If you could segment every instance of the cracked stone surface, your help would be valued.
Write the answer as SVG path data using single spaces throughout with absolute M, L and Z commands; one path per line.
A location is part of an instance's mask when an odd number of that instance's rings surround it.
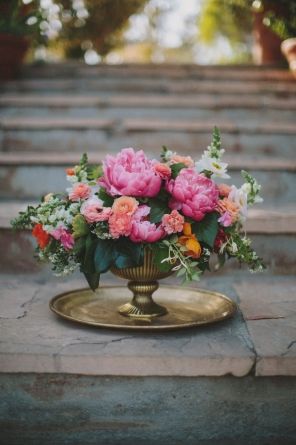
M 48 303 L 52 296 L 62 292 L 85 286 L 84 280 L 77 278 L 67 280 L 43 278 L 39 275 L 27 275 L 14 277 L 10 275 L 1 275 L 0 320 L 0 371 L 4 372 L 71 373 L 95 375 L 110 375 L 131 376 L 154 375 L 189 376 L 219 376 L 229 374 L 241 377 L 251 372 L 255 359 L 253 346 L 240 312 L 231 320 L 214 325 L 171 333 L 144 334 L 115 331 L 94 328 L 71 323 L 59 318 L 49 310 Z M 203 287 L 211 288 L 225 293 L 236 300 L 236 296 L 229 278 L 219 278 L 203 280 Z M 112 277 L 112 285 L 116 281 Z M 111 284 L 107 277 L 107 284 Z
M 260 280 L 239 283 L 234 285 L 239 297 L 240 307 L 247 324 L 248 331 L 255 346 L 257 356 L 256 363 L 256 375 L 261 376 L 290 375 L 296 375 L 296 278 L 288 276 L 286 277 L 271 277 Z
M 155 334 L 99 329 L 68 322 L 59 318 L 49 310 L 48 305 L 50 299 L 56 294 L 77 288 L 86 287 L 83 279 L 78 276 L 62 280 L 40 274 L 17 276 L 1 275 L 0 306 L 0 372 L 72 373 L 90 375 L 145 376 L 219 376 L 230 374 L 237 376 L 244 376 L 255 371 L 256 375 L 296 375 L 296 329 L 295 325 L 296 301 L 295 293 L 296 280 L 290 277 L 274 277 L 242 275 L 238 273 L 231 276 L 211 276 L 202 280 L 200 287 L 219 291 L 239 302 L 244 318 L 239 310 L 234 318 L 217 324 L 188 330 Z M 118 284 L 114 278 L 107 275 L 103 284 Z M 173 284 L 171 279 L 166 282 Z

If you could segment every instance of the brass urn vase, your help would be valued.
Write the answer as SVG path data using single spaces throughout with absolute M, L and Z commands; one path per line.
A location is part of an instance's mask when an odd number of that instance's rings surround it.
M 120 269 L 113 267 L 111 270 L 113 274 L 122 278 L 129 280 L 128 287 L 133 293 L 133 297 L 131 301 L 119 307 L 118 310 L 120 314 L 125 316 L 139 319 L 140 318 L 144 319 L 161 316 L 167 314 L 167 309 L 163 306 L 156 304 L 151 295 L 158 289 L 159 285 L 157 280 L 170 276 L 173 272 L 160 272 L 153 262 L 153 258 L 152 251 L 147 247 L 144 252 L 144 261 L 142 266 L 130 267 Z

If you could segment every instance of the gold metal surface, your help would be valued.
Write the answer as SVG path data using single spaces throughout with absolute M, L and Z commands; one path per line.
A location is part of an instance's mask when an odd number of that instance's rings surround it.
M 102 286 L 95 293 L 88 289 L 77 290 L 62 294 L 53 298 L 50 303 L 50 309 L 63 318 L 83 324 L 115 329 L 127 330 L 158 331 L 175 330 L 213 323 L 230 317 L 236 312 L 236 304 L 223 294 L 206 290 L 190 288 L 167 286 L 163 285 L 156 292 L 156 300 L 167 308 L 167 313 L 161 317 L 149 317 L 140 319 L 136 318 L 124 317 L 116 310 L 117 306 L 123 304 L 129 297 L 129 291 L 126 287 L 114 286 Z
M 132 291 L 133 295 L 132 301 L 120 306 L 118 310 L 120 314 L 128 317 L 140 319 L 152 318 L 164 315 L 167 313 L 167 309 L 163 306 L 156 304 L 151 296 L 159 287 L 157 280 L 163 278 L 167 277 L 173 273 L 171 271 L 166 273 L 160 272 L 158 268 L 154 265 L 151 249 L 146 248 L 144 254 L 144 261 L 142 266 L 123 268 L 119 269 L 115 267 L 111 268 L 112 273 L 122 278 L 130 280 L 128 283 L 128 288 Z

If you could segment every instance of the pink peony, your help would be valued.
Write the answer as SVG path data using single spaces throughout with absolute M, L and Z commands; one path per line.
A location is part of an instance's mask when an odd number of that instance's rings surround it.
M 153 161 L 149 161 L 142 150 L 135 152 L 133 148 L 124 148 L 115 156 L 107 155 L 105 160 L 103 163 L 103 177 L 98 182 L 103 185 L 112 196 L 121 195 L 126 195 L 138 197 L 153 197 L 157 195 L 161 186 L 161 179 L 155 172 L 153 168 Z
M 172 194 L 172 198 L 169 204 L 172 209 L 181 210 L 184 215 L 190 217 L 195 220 L 198 221 L 202 220 L 206 214 L 215 210 L 217 205 L 219 194 L 216 184 L 210 179 L 201 174 L 199 174 L 192 168 L 183 168 L 175 180 L 170 180 L 167 187 L 168 191 Z
M 114 238 L 118 238 L 121 236 L 129 236 L 131 232 L 132 228 L 132 219 L 131 215 L 125 214 L 116 214 L 114 213 L 110 216 L 109 221 L 109 231 L 112 237 Z
M 134 243 L 148 242 L 152 243 L 157 241 L 165 235 L 165 231 L 161 225 L 157 226 L 156 224 L 152 223 L 145 219 L 150 211 L 150 207 L 143 205 L 138 208 L 133 218 L 131 231 L 130 238 Z
M 97 197 L 93 196 L 83 203 L 80 210 L 81 214 L 85 217 L 86 221 L 91 224 L 92 223 L 104 221 L 108 220 L 109 217 L 111 213 L 111 208 L 103 207 L 103 202 L 99 199 Z
M 84 183 L 77 183 L 73 185 L 72 189 L 70 189 L 69 194 L 69 199 L 72 201 L 78 201 L 81 199 L 88 199 L 91 194 L 91 187 L 88 185 Z
M 169 234 L 181 232 L 183 229 L 184 221 L 184 217 L 177 210 L 173 210 L 170 214 L 165 214 L 162 219 L 162 225 L 166 233 Z
M 171 175 L 171 169 L 167 164 L 161 163 L 155 163 L 153 167 L 156 174 L 162 179 L 169 179 Z
M 50 233 L 55 239 L 60 241 L 63 246 L 66 250 L 70 250 L 73 249 L 74 245 L 74 239 L 71 233 L 63 226 L 59 226 Z
M 122 196 L 116 199 L 115 198 L 112 208 L 113 213 L 120 215 L 125 214 L 129 215 L 133 215 L 136 211 L 139 205 L 138 201 L 134 198 L 126 196 Z

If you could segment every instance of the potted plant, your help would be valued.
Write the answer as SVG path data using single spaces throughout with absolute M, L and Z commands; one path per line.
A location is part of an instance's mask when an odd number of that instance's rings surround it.
M 33 1 L 26 5 L 20 0 L 14 0 L 8 1 L 4 0 L 0 0 L 0 78 L 7 79 L 12 78 L 16 76 L 23 61 L 30 44 L 30 39 L 38 27 L 38 13 Z
M 188 156 L 180 156 L 164 148 L 159 161 L 148 159 L 143 151 L 130 148 L 123 149 L 115 156 L 108 155 L 101 166 L 89 166 L 85 154 L 77 167 L 67 169 L 67 178 L 71 184 L 64 195 L 48 194 L 36 208 L 31 206 L 12 222 L 15 228 L 30 228 L 38 243 L 37 252 L 40 259 L 51 263 L 55 273 L 65 275 L 78 268 L 85 276 L 93 291 L 98 287 L 101 274 L 109 270 L 118 276 L 130 280 L 128 286 L 134 295 L 132 301 L 120 306 L 119 313 L 124 316 L 148 319 L 166 314 L 166 309 L 152 300 L 152 294 L 158 287 L 157 280 L 175 273 L 185 281 L 199 280 L 204 271 L 208 269 L 211 256 L 217 256 L 221 267 L 228 258 L 236 258 L 239 262 L 247 264 L 252 271 L 261 271 L 265 265 L 252 248 L 243 228 L 248 206 L 263 200 L 259 197 L 260 185 L 246 172 L 242 172 L 245 183 L 239 188 L 221 183 L 222 178 L 228 179 L 227 164 L 221 161 L 222 153 L 219 131 L 215 128 L 212 142 L 199 161 L 195 162 Z
M 296 0 L 286 0 L 279 2 L 275 0 L 223 0 L 222 2 L 218 0 L 209 0 L 204 2 L 199 21 L 200 23 L 200 38 L 206 42 L 212 42 L 217 35 L 222 35 L 227 37 L 232 45 L 237 48 L 237 51 L 241 52 L 243 48 L 248 48 L 250 45 L 250 36 L 253 36 L 252 49 L 252 53 L 253 59 L 256 64 L 272 64 L 281 62 L 283 59 L 281 51 L 281 38 L 270 25 L 271 17 L 285 17 L 289 15 L 288 9 Z
M 267 18 L 268 24 L 270 28 L 273 32 L 277 34 L 282 41 L 281 45 L 281 49 L 287 60 L 289 64 L 290 68 L 296 78 L 296 0 L 282 0 L 281 3 L 282 9 L 282 13 L 275 14 L 273 11 L 268 14 Z

